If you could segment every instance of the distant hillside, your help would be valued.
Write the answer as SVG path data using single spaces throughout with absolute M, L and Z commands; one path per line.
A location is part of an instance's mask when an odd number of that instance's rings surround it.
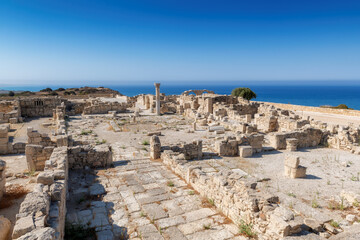
M 109 88 L 101 87 L 88 87 L 84 86 L 86 87 L 76 88 L 60 88 L 56 89 L 48 88 L 43 89 L 37 92 L 25 91 L 11 91 L 15 93 L 15 97 L 18 96 L 65 96 L 63 97 L 70 96 L 85 96 L 90 94 L 92 95 L 96 95 L 111 94 L 123 96 L 119 91 L 113 90 Z M 0 96 L 5 97 L 9 97 L 9 92 L 12 92 L 9 90 L 0 90 Z

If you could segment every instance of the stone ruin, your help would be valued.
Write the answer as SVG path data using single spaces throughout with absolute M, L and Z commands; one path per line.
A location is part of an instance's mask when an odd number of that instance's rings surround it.
M 296 156 L 287 154 L 289 155 L 287 155 L 285 156 L 284 167 L 285 176 L 292 178 L 304 178 L 306 175 L 306 170 L 307 168 L 300 165 L 299 166 L 300 160 L 300 158 Z
M 279 205 L 280 197 L 257 188 L 261 181 L 239 168 L 229 170 L 209 171 L 201 166 L 201 160 L 212 159 L 215 163 L 217 158 L 228 157 L 250 158 L 255 155 L 267 151 L 285 150 L 292 153 L 286 155 L 284 161 L 284 176 L 295 181 L 306 177 L 307 168 L 300 165 L 300 158 L 292 154 L 300 148 L 322 146 L 350 151 L 355 154 L 360 154 L 359 140 L 360 136 L 360 127 L 332 125 L 306 118 L 302 118 L 291 111 L 277 108 L 267 103 L 249 102 L 237 97 L 218 95 L 208 90 L 189 90 L 178 96 L 166 96 L 160 93 L 160 84 L 155 84 L 156 94 L 141 95 L 127 98 L 126 102 L 108 101 L 100 99 L 67 99 L 56 97 L 18 99 L 14 101 L 0 101 L 0 112 L 0 154 L 25 153 L 29 171 L 39 171 L 34 190 L 27 194 L 20 207 L 12 235 L 12 239 L 64 239 L 66 200 L 70 195 L 68 191 L 69 171 L 83 169 L 112 168 L 114 164 L 114 149 L 106 144 L 94 145 L 75 140 L 68 132 L 67 117 L 77 115 L 88 116 L 105 114 L 115 132 L 121 132 L 116 122 L 118 113 L 129 112 L 134 119 L 130 124 L 137 124 L 137 119 L 141 119 L 140 111 L 159 116 L 170 113 L 190 119 L 192 124 L 189 134 L 204 131 L 211 137 L 208 141 L 198 140 L 187 142 L 178 142 L 172 145 L 162 146 L 160 140 L 161 132 L 147 133 L 150 138 L 149 159 L 158 160 L 184 181 L 203 197 L 210 199 L 217 210 L 236 223 L 243 221 L 252 224 L 259 234 L 260 239 L 281 239 L 285 237 L 298 234 L 305 227 L 316 233 L 322 232 L 301 216 L 295 216 L 293 212 Z M 53 134 L 41 133 L 33 128 L 27 128 L 27 142 L 11 142 L 9 135 L 12 125 L 34 117 L 52 117 Z M 6 172 L 6 163 L 0 160 L 0 200 L 5 191 Z M 352 197 L 348 194 L 345 198 L 354 203 L 358 196 Z

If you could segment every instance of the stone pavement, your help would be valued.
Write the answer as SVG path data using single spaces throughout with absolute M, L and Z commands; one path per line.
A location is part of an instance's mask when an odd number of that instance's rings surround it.
M 160 162 L 150 161 L 146 152 L 128 148 L 123 148 L 114 144 L 113 149 L 115 157 L 115 167 L 98 171 L 96 180 L 90 188 L 90 195 L 96 196 L 106 192 L 101 201 L 97 200 L 91 201 L 90 208 L 68 214 L 68 219 L 73 222 L 80 222 L 96 228 L 98 239 L 147 239 L 151 240 L 162 239 L 217 239 L 247 239 L 238 235 L 238 227 L 218 212 L 207 199 L 203 199 L 182 180 Z

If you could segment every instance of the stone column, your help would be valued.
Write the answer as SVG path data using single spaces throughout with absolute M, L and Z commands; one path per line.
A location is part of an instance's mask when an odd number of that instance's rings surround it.
M 161 145 L 160 140 L 158 136 L 152 136 L 150 139 L 150 158 L 153 160 L 159 159 L 161 155 Z
M 156 114 L 159 115 L 160 115 L 160 83 L 154 83 L 154 84 L 156 88 Z

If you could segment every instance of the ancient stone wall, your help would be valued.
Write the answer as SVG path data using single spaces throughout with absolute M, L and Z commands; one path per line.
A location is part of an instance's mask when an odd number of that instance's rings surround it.
M 37 178 L 37 184 L 35 187 L 33 192 L 27 194 L 20 206 L 19 212 L 16 217 L 16 221 L 12 236 L 13 239 L 19 239 L 23 240 L 28 239 L 34 239 L 59 240 L 64 238 L 66 207 L 66 200 L 68 176 L 68 168 L 67 147 L 55 148 L 50 158 L 46 163 L 44 171 L 39 174 Z
M 64 99 L 57 97 L 39 97 L 37 98 L 26 98 L 20 99 L 20 103 L 21 113 L 22 117 L 50 117 L 53 115 L 53 111 L 56 107 L 57 106 L 61 105 L 61 103 L 66 101 L 66 99 Z
M 65 120 L 66 108 L 64 103 L 61 103 L 61 105 L 56 107 L 53 111 L 53 118 L 55 125 L 55 130 L 57 135 L 62 135 L 66 134 L 66 124 Z
M 86 145 L 82 146 L 78 146 L 70 147 L 68 149 L 69 167 L 72 169 L 80 169 L 85 168 L 85 166 L 93 168 L 102 167 L 110 167 L 113 163 L 111 146 L 110 148 L 108 145 L 99 145 L 97 146 Z
M 91 100 L 91 101 L 87 103 L 84 109 L 83 114 L 105 114 L 109 112 L 109 111 L 124 112 L 126 111 L 127 105 L 126 103 L 112 102 L 103 102 L 96 99 L 95 100 Z
M 52 141 L 48 135 L 46 134 L 42 134 L 30 127 L 27 130 L 28 139 L 28 143 L 26 145 L 25 150 L 26 158 L 28 166 L 29 171 L 40 171 L 44 170 L 45 165 L 45 161 L 49 159 L 54 149 L 57 145 L 57 143 Z
M 286 149 L 286 139 L 289 138 L 294 138 L 298 140 L 298 147 L 314 147 L 320 144 L 322 140 L 323 136 L 323 132 L 319 129 L 317 129 L 310 127 L 294 131 L 282 133 L 276 132 L 278 133 L 272 133 L 268 135 L 269 142 L 270 146 L 271 146 L 276 149 Z
M 21 142 L 11 142 L 10 137 L 9 139 L 8 133 L 10 129 L 10 125 L 8 124 L 3 124 L 1 125 L 0 126 L 0 155 L 12 154 L 16 154 L 25 153 L 25 143 Z
M 0 123 L 10 123 L 14 124 L 20 122 L 22 122 L 21 113 L 18 100 L 14 100 L 12 101 L 0 101 Z
M 249 223 L 253 225 L 253 229 L 260 234 L 260 239 L 280 239 L 293 233 L 299 230 L 302 222 L 299 223 L 292 220 L 294 218 L 283 218 L 282 214 L 276 211 L 276 204 L 280 199 L 276 196 L 270 195 L 263 192 L 259 192 L 256 188 L 257 184 L 256 180 L 251 178 L 244 172 L 239 169 L 219 172 L 210 174 L 202 171 L 201 167 L 186 164 L 187 162 L 181 154 L 166 149 L 161 155 L 162 161 L 189 184 L 204 197 L 208 199 L 214 205 L 225 215 L 236 223 Z

